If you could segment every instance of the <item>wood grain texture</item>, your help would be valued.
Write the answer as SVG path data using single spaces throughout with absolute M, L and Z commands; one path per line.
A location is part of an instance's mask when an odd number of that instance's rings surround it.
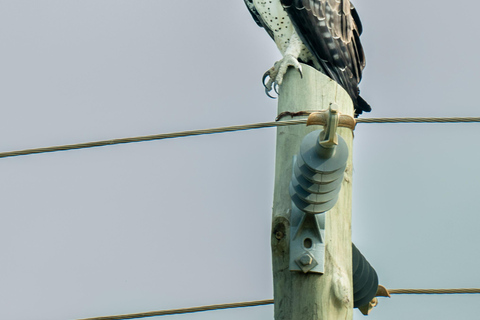
M 277 128 L 277 135 L 275 181 L 271 239 L 274 286 L 275 320 L 335 320 L 339 319 L 351 320 L 353 316 L 353 309 L 351 239 L 352 157 L 353 134 L 351 130 L 342 128 L 337 131 L 345 140 L 349 148 L 349 158 L 339 199 L 335 207 L 326 214 L 326 238 L 325 271 L 324 275 L 299 273 L 289 271 L 289 234 L 291 202 L 288 189 L 291 178 L 292 158 L 298 151 L 303 138 L 307 133 L 322 128 L 318 126 L 291 126 Z M 278 113 L 287 111 L 296 112 L 304 110 L 318 110 L 327 109 L 332 102 L 339 106 L 339 111 L 353 116 L 353 104 L 347 92 L 327 76 L 306 65 L 302 65 L 303 71 L 303 80 L 295 69 L 290 69 L 287 73 L 280 91 Z

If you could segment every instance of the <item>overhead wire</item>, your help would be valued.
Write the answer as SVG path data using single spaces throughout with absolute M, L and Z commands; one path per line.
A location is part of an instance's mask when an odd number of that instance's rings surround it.
M 234 303 L 212 305 L 197 307 L 193 307 L 187 308 L 156 311 L 140 313 L 119 315 L 99 317 L 80 319 L 78 320 L 112 320 L 135 319 L 149 317 L 169 315 L 173 315 L 198 312 L 210 311 L 235 308 L 259 306 L 273 304 L 273 299 L 268 300 L 262 300 L 246 302 Z
M 390 289 L 387 291 L 391 294 L 480 294 L 480 289 L 478 288 L 463 288 L 461 289 Z
M 301 124 L 305 124 L 307 120 L 287 120 L 289 121 L 256 123 L 247 125 L 239 125 L 207 129 L 193 130 L 153 135 L 124 138 L 113 139 L 82 143 L 47 147 L 38 148 L 4 152 L 0 152 L 0 158 L 54 152 L 105 146 L 149 141 L 156 140 L 160 140 L 183 137 L 203 135 L 255 129 L 273 127 L 293 125 Z
M 306 124 L 307 119 L 299 119 L 295 120 L 289 120 L 248 124 L 207 129 L 193 130 L 136 137 L 124 138 L 105 140 L 83 143 L 56 146 L 21 150 L 5 152 L 0 152 L 0 158 L 46 153 L 89 148 L 122 144 L 166 139 L 211 134 L 264 128 Z M 226 309 L 259 306 L 272 304 L 275 302 L 271 299 L 246 302 L 222 304 L 188 308 L 164 310 L 130 314 L 78 319 L 81 320 L 113 320 L 134 319 L 158 316 L 172 315 Z M 480 123 L 480 117 L 458 117 L 438 118 L 416 117 L 404 117 L 400 118 L 366 118 L 356 119 L 356 123 L 467 123 Z M 393 289 L 389 290 L 389 294 L 476 294 L 480 293 L 480 289 Z
M 236 303 L 220 304 L 197 307 L 165 310 L 130 314 L 107 316 L 90 318 L 78 319 L 79 320 L 114 320 L 135 319 L 158 316 L 173 315 L 198 312 L 211 311 L 225 309 L 260 306 L 274 304 L 273 298 L 268 300 L 261 300 Z M 480 288 L 462 288 L 460 289 L 389 289 L 388 291 L 391 295 L 396 294 L 480 294 Z
M 384 123 L 473 123 L 480 122 L 480 117 L 394 117 L 390 118 L 366 118 L 356 119 L 356 123 L 375 123 L 379 124 Z
M 307 119 L 298 119 L 296 120 L 291 120 L 267 122 L 223 127 L 206 129 L 184 131 L 178 132 L 151 135 L 134 137 L 113 139 L 82 143 L 38 148 L 20 150 L 14 151 L 0 152 L 0 158 L 37 154 L 97 147 L 157 140 L 212 134 L 238 131 L 265 128 L 295 125 L 306 124 Z M 366 118 L 356 119 L 356 123 L 448 123 L 471 123 L 480 122 L 480 117 L 460 117 L 438 118 L 414 117 L 404 117 L 402 118 Z

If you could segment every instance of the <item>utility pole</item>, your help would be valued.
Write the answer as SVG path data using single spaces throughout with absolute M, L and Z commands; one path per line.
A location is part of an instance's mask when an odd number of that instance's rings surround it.
M 289 187 L 292 176 L 292 159 L 299 151 L 300 145 L 305 135 L 320 128 L 316 126 L 295 125 L 294 126 L 277 127 L 275 182 L 271 239 L 274 287 L 275 320 L 351 320 L 353 316 L 352 259 L 351 224 L 352 174 L 352 158 L 353 130 L 346 128 L 338 128 L 337 132 L 347 143 L 349 154 L 346 168 L 338 200 L 334 208 L 328 211 L 325 216 L 325 228 L 324 239 L 325 249 L 323 274 L 319 273 L 290 271 L 290 252 L 291 198 L 289 194 Z M 337 83 L 313 68 L 302 64 L 303 79 L 297 70 L 289 68 L 280 90 L 278 105 L 278 113 L 320 110 L 328 109 L 332 103 L 338 105 L 338 111 L 344 114 L 353 116 L 354 109 L 350 96 Z M 308 116 L 295 116 L 297 120 Z

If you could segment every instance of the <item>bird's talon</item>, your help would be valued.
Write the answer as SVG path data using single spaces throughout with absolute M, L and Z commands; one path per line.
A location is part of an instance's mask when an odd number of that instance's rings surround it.
M 270 90 L 269 92 L 268 88 L 265 88 L 265 92 L 267 96 L 273 99 L 276 99 L 276 97 L 270 95 Z
M 267 83 L 266 85 L 265 80 L 268 79 L 266 78 L 270 76 L 270 70 L 266 71 L 268 72 L 265 72 L 262 78 L 262 82 L 265 88 L 267 89 Z
M 278 83 L 275 83 L 273 87 L 274 87 L 274 90 L 278 96 L 279 94 L 279 87 Z

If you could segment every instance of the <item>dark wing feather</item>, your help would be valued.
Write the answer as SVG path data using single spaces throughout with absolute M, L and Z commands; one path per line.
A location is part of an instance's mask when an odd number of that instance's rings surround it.
M 322 71 L 342 86 L 350 94 L 355 106 L 356 114 L 360 114 L 364 111 L 371 111 L 370 107 L 359 95 L 358 83 L 360 82 L 365 64 L 365 57 L 359 37 L 362 29 L 358 15 L 349 0 L 281 0 L 282 4 L 286 10 L 301 39 L 322 66 Z
M 358 32 L 359 35 L 361 35 L 363 31 L 363 27 L 361 21 L 357 12 L 355 8 L 351 4 L 351 13 L 356 25 Z

